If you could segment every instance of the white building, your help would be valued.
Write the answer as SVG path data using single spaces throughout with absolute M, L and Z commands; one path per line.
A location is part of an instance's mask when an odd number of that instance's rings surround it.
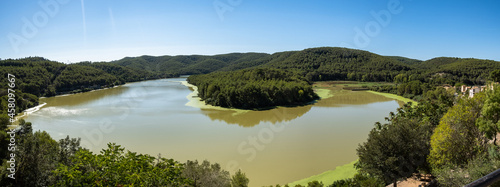
M 473 96 L 481 91 L 481 88 L 477 86 L 472 87 L 469 91 L 469 96 L 470 98 L 475 97 Z

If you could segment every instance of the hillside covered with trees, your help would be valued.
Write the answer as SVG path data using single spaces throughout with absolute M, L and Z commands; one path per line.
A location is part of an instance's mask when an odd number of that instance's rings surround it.
M 115 61 L 109 62 L 111 63 L 127 67 L 146 70 L 161 73 L 167 73 L 181 75 L 204 74 L 220 70 L 224 70 L 226 71 L 242 69 L 257 66 L 266 63 L 271 55 L 263 53 L 229 53 L 231 54 L 226 54 L 210 56 L 202 55 L 191 55 L 169 56 L 161 56 L 157 57 L 151 56 L 128 57 Z

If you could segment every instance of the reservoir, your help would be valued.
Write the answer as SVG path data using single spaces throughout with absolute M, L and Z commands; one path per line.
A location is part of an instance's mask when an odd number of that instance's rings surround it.
M 33 129 L 46 131 L 56 140 L 64 138 L 68 135 L 73 138 L 80 137 L 82 146 L 96 153 L 107 147 L 107 143 L 114 142 L 133 152 L 171 158 L 181 162 L 193 160 L 216 162 L 232 174 L 238 169 L 242 170 L 250 180 L 249 186 L 284 184 L 319 174 L 356 160 L 356 149 L 360 143 L 366 141 L 369 132 L 377 121 L 383 122 L 385 116 L 399 107 L 399 103 L 393 99 L 363 91 L 331 90 L 328 96 L 310 105 L 294 107 L 283 107 L 262 111 L 248 111 L 196 105 L 197 98 L 193 93 L 193 89 L 182 83 L 186 78 L 173 78 L 130 83 L 118 87 L 78 94 L 40 99 L 40 103 L 47 103 L 41 109 L 25 117 L 26 121 L 33 123 Z

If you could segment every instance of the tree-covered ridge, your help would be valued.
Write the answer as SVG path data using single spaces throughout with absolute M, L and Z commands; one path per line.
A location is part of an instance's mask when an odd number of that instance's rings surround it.
M 420 63 L 415 64 L 414 63 L 415 67 L 423 69 L 435 69 L 440 67 L 443 65 L 450 64 L 458 61 L 459 59 L 460 58 L 446 57 L 436 57 L 422 62 Z
M 215 71 L 230 71 L 249 68 L 270 68 L 283 69 L 294 72 L 310 81 L 344 80 L 357 81 L 379 81 L 392 82 L 397 75 L 402 74 L 413 78 L 409 81 L 417 80 L 423 83 L 429 83 L 434 86 L 444 84 L 454 85 L 459 84 L 484 84 L 492 70 L 500 68 L 500 63 L 491 60 L 471 59 L 465 59 L 450 57 L 439 57 L 424 61 L 396 56 L 384 56 L 361 50 L 335 47 L 320 47 L 294 51 L 277 52 L 273 54 L 257 53 L 234 53 L 210 56 L 202 55 L 163 56 L 155 57 L 151 56 L 127 57 L 112 63 L 131 68 L 160 73 L 178 74 L 203 74 Z
M 105 87 L 109 87 L 119 83 L 116 77 L 107 73 L 102 70 L 87 66 L 83 66 L 73 64 L 67 65 L 65 69 L 57 76 L 53 83 L 56 91 L 61 92 L 70 92 L 76 90 L 95 89 Z
M 131 68 L 150 70 L 155 72 L 175 74 L 203 74 L 212 72 L 218 70 L 238 70 L 263 64 L 270 55 L 263 53 L 229 53 L 231 54 L 226 54 L 210 56 L 202 55 L 191 55 L 169 56 L 161 56 L 157 57 L 151 56 L 127 57 L 120 60 L 114 61 L 112 63 Z
M 216 72 L 204 75 L 193 75 L 188 78 L 188 82 L 198 87 L 198 96 L 208 104 L 225 107 L 236 108 L 251 109 L 290 105 L 304 104 L 318 98 L 314 92 L 311 85 L 303 78 L 293 73 L 276 69 L 258 69 L 250 69 L 228 72 Z
M 291 55 L 285 58 L 275 58 L 264 66 L 282 69 L 293 69 L 306 76 L 307 79 L 312 81 L 329 80 L 345 80 L 368 81 L 392 81 L 393 77 L 402 72 L 411 70 L 411 67 L 399 61 L 372 53 L 366 51 L 343 48 L 331 47 L 324 47 L 320 48 L 313 48 L 295 52 Z
M 176 75 L 165 73 L 154 73 L 150 71 L 143 69 L 136 69 L 118 65 L 116 64 L 105 62 L 81 62 L 76 65 L 95 67 L 94 68 L 101 70 L 102 70 L 107 73 L 116 77 L 120 83 L 131 82 L 142 80 L 146 80 L 164 77 L 175 77 Z
M 398 56 L 387 56 L 387 57 L 404 63 L 408 65 L 414 65 L 419 64 L 423 61 L 422 60 L 414 59 Z

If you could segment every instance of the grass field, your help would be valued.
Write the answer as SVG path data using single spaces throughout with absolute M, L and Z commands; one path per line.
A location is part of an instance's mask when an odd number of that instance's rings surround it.
M 368 88 L 373 86 L 392 85 L 393 85 L 393 83 L 381 82 L 367 82 L 347 81 L 321 81 L 313 83 L 313 87 L 316 89 L 316 93 L 322 98 L 328 98 L 334 95 L 333 94 L 327 90 L 337 90 L 357 88 Z M 394 99 L 403 103 L 413 102 L 413 106 L 419 103 L 415 101 L 395 94 L 385 93 L 373 91 L 367 91 L 367 92 L 383 96 L 389 98 Z
M 322 173 L 318 175 L 316 175 L 297 181 L 287 184 L 292 187 L 298 184 L 302 185 L 303 186 L 307 186 L 308 182 L 317 181 L 321 182 L 326 186 L 330 185 L 331 184 L 335 181 L 350 178 L 352 178 L 357 172 L 353 165 L 358 161 L 354 161 L 350 163 L 345 165 L 336 167 L 334 170 L 330 170 Z

